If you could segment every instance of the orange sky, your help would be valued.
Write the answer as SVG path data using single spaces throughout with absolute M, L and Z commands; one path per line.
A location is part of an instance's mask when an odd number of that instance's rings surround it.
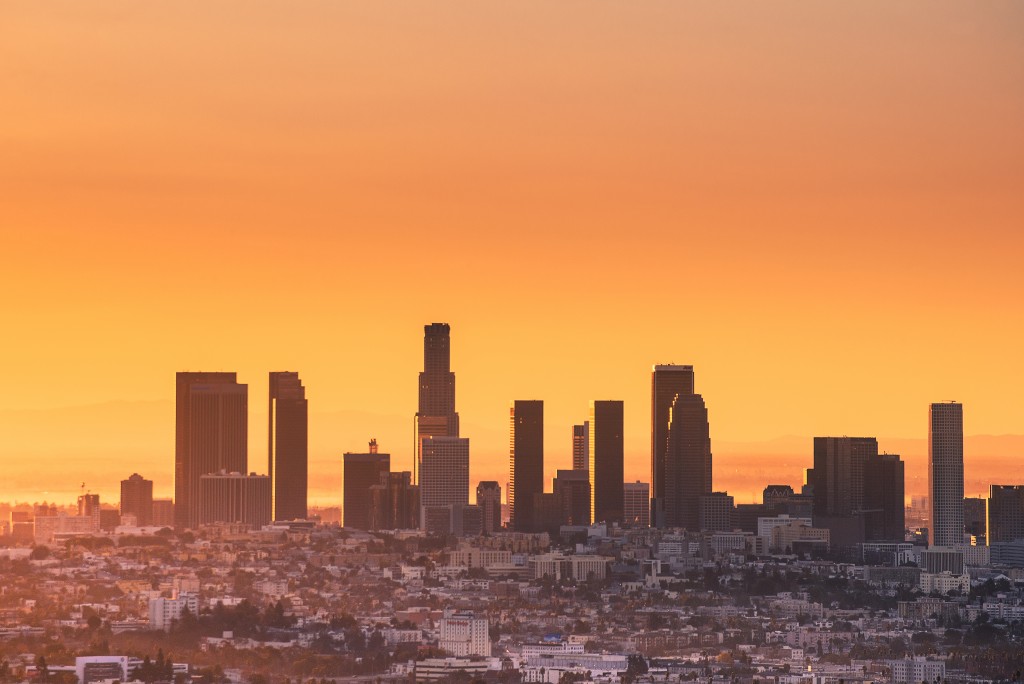
M 408 463 L 424 322 L 451 322 L 459 407 L 478 476 L 500 476 L 507 461 L 507 406 L 514 397 L 546 399 L 548 471 L 567 464 L 570 424 L 585 417 L 588 399 L 626 400 L 627 477 L 649 477 L 649 367 L 656 362 L 693 363 L 710 411 L 713 443 L 761 443 L 783 435 L 847 434 L 923 438 L 930 400 L 963 400 L 968 434 L 1021 434 L 1024 328 L 1024 5 L 1019 3 L 487 2 L 12 2 L 0 4 L 0 276 L 4 295 L 0 457 L 9 479 L 0 496 L 33 498 L 94 471 L 104 452 L 118 478 L 136 468 L 170 491 L 174 371 L 235 369 L 251 389 L 251 468 L 264 471 L 263 411 L 267 370 L 299 370 L 311 399 L 313 463 L 332 484 L 343 453 L 376 435 L 398 464 Z M 80 407 L 114 401 L 141 403 L 102 420 L 79 420 Z M 716 448 L 717 473 L 751 461 Z M 117 481 L 105 469 L 92 489 L 114 493 Z M 26 408 L 41 429 L 23 430 Z

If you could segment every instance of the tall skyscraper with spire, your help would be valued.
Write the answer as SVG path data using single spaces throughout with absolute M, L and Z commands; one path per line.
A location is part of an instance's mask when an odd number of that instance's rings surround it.
M 516 400 L 510 408 L 510 452 L 508 498 L 511 530 L 526 532 L 538 531 L 534 515 L 534 496 L 544 492 L 544 473 L 543 400 Z
M 666 484 L 666 467 L 668 456 L 668 446 L 670 413 L 676 397 L 682 395 L 692 395 L 694 391 L 694 374 L 692 365 L 654 365 L 652 373 L 651 428 L 651 490 L 652 524 L 657 527 L 665 527 L 667 522 L 665 510 Z
M 181 528 L 196 528 L 200 520 L 200 478 L 205 475 L 224 471 L 242 473 L 247 472 L 247 385 L 238 383 L 234 372 L 179 372 L 176 376 L 176 435 L 175 458 L 175 526 Z
M 296 372 L 269 372 L 268 443 L 268 474 L 271 480 L 271 510 L 272 520 L 294 520 L 307 518 L 308 464 L 308 407 L 303 384 Z
M 958 545 L 963 542 L 964 526 L 963 506 L 964 492 L 963 417 L 963 404 L 954 402 L 930 404 L 929 415 L 928 459 L 930 526 L 929 538 L 931 545 L 946 547 Z
M 450 326 L 446 323 L 432 323 L 424 327 L 424 369 L 419 375 L 418 410 L 415 417 L 414 478 L 419 478 L 418 468 L 421 458 L 423 437 L 459 437 L 459 417 L 455 409 L 455 375 L 450 368 Z

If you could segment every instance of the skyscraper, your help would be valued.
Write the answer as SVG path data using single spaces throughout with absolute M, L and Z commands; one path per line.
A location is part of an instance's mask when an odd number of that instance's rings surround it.
M 419 475 L 415 470 L 421 458 L 421 440 L 426 437 L 459 437 L 459 417 L 455 409 L 455 375 L 450 369 L 450 326 L 445 323 L 433 323 L 424 327 L 424 370 L 419 375 L 419 389 L 418 410 L 415 418 L 414 479 L 418 479 Z
M 964 524 L 963 513 L 964 483 L 963 430 L 963 408 L 961 403 L 931 403 L 929 413 L 929 459 L 928 463 L 930 520 L 930 542 L 932 546 L 954 546 L 963 543 Z
M 153 481 L 145 479 L 137 473 L 133 473 L 129 478 L 121 481 L 120 510 L 122 517 L 126 515 L 134 515 L 138 526 L 150 526 L 153 522 Z
M 651 437 L 651 485 L 652 523 L 657 527 L 665 527 L 666 465 L 668 449 L 670 411 L 677 395 L 692 395 L 694 391 L 694 374 L 692 365 L 654 365 L 652 372 Z
M 222 472 L 247 472 L 247 385 L 237 383 L 235 372 L 178 372 L 176 377 L 175 511 L 175 526 L 181 528 L 195 528 L 199 523 L 200 479 L 201 475 Z
M 572 469 L 584 471 L 588 470 L 588 443 L 589 423 L 585 422 L 581 425 L 573 425 L 572 440 Z
M 989 544 L 1024 540 L 1024 485 L 990 485 L 990 490 L 987 506 L 987 540 Z
M 662 502 L 656 508 L 656 513 L 661 511 L 664 527 L 683 527 L 691 531 L 698 531 L 700 527 L 700 497 L 712 492 L 712 458 L 708 412 L 701 395 L 689 393 L 676 395 L 669 412 L 667 449 L 664 464 L 664 492 Z
M 271 479 L 272 495 L 272 520 L 294 520 L 307 518 L 308 462 L 308 407 L 304 389 L 297 372 L 271 372 L 269 376 L 268 439 L 268 475 Z
M 390 471 L 390 455 L 386 453 L 379 453 L 376 440 L 370 440 L 368 453 L 353 453 L 347 452 L 343 454 L 343 526 L 365 530 L 371 529 L 372 487 L 382 484 L 382 476 L 386 476 Z
M 536 531 L 534 523 L 534 496 L 544 492 L 543 479 L 544 468 L 543 461 L 543 402 L 535 400 L 518 400 L 513 402 L 510 411 L 510 447 L 508 500 L 510 515 L 510 528 L 515 531 L 526 532 Z
M 380 483 L 370 487 L 371 508 L 369 518 L 369 530 L 415 529 L 419 528 L 419 487 L 411 484 L 411 471 L 382 473 Z
M 865 540 L 870 541 L 888 541 L 903 542 L 905 535 L 905 484 L 904 463 L 897 454 L 881 454 L 867 459 L 864 466 L 864 486 Z
M 423 438 L 419 468 L 420 503 L 421 509 L 420 521 L 421 529 L 434 533 L 446 533 L 443 522 L 446 509 L 448 522 L 447 533 L 451 533 L 453 521 L 453 506 L 468 506 L 469 490 L 469 438 L 439 436 Z
M 590 405 L 589 436 L 588 443 L 589 465 L 588 470 L 591 489 L 591 522 L 622 523 L 624 511 L 623 491 L 624 477 L 624 405 L 622 401 L 592 401 Z
M 498 481 L 480 481 L 476 491 L 476 504 L 481 507 L 483 519 L 482 526 L 484 534 L 491 534 L 501 531 L 501 489 Z
M 560 470 L 556 471 L 556 477 L 553 482 L 553 492 L 559 502 L 562 512 L 562 519 L 565 525 L 586 526 L 591 524 L 590 513 L 590 485 L 588 471 L 584 469 Z
M 865 462 L 878 456 L 878 444 L 876 438 L 866 437 L 814 437 L 814 466 L 813 470 L 814 516 L 835 517 L 849 517 L 862 512 L 864 508 L 864 484 Z

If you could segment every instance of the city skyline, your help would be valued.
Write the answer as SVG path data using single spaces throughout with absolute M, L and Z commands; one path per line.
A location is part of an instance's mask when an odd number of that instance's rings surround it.
M 408 332 L 430 320 L 446 320 L 460 331 L 453 355 L 463 433 L 474 435 L 474 463 L 500 462 L 507 434 L 497 417 L 516 396 L 545 398 L 547 460 L 564 468 L 568 426 L 585 421 L 588 400 L 608 396 L 626 401 L 626 475 L 649 478 L 649 367 L 657 362 L 693 364 L 712 417 L 716 472 L 751 461 L 726 445 L 826 434 L 871 434 L 908 460 L 908 479 L 920 478 L 919 456 L 884 438 L 921 438 L 921 406 L 953 398 L 969 407 L 968 435 L 1024 435 L 1016 391 L 1024 372 L 1021 294 L 1024 210 L 1019 191 L 1024 155 L 1024 7 L 861 3 L 745 8 L 656 2 L 645 10 L 622 5 L 597 14 L 572 3 L 508 13 L 468 3 L 439 10 L 403 1 L 357 13 L 331 6 L 247 7 L 244 31 L 230 12 L 141 7 L 124 14 L 111 11 L 51 13 L 29 2 L 6 6 L 0 32 L 10 64 L 23 65 L 1 83 L 0 193 L 6 254 L 5 345 L 0 457 L 13 468 L 2 496 L 39 499 L 48 488 L 26 464 L 53 463 L 54 473 L 121 478 L 134 471 L 132 459 L 160 462 L 167 456 L 165 419 L 121 432 L 167 410 L 166 375 L 180 369 L 233 370 L 251 386 L 253 455 L 264 442 L 266 371 L 295 368 L 310 388 L 310 463 L 317 468 L 375 435 L 397 460 L 412 463 L 410 426 L 420 341 Z M 669 315 L 681 270 L 701 295 L 687 298 L 685 315 Z M 528 55 L 506 18 L 535 39 Z M 98 406 L 112 416 L 93 422 L 78 418 Z M 147 470 L 160 490 L 167 471 Z M 280 37 L 272 57 L 263 36 Z M 1011 448 L 976 458 L 1010 457 Z

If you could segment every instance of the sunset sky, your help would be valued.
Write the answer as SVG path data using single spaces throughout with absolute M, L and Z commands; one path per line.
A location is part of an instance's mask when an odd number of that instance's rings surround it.
M 135 471 L 156 480 L 157 495 L 172 492 L 175 370 L 234 370 L 250 387 L 250 470 L 265 472 L 267 371 L 298 370 L 309 396 L 313 502 L 339 502 L 341 457 L 376 436 L 397 467 L 409 467 L 424 323 L 450 322 L 463 436 L 470 436 L 474 477 L 507 478 L 509 400 L 546 400 L 546 471 L 569 466 L 571 424 L 585 419 L 590 399 L 625 399 L 627 477 L 649 480 L 650 372 L 652 363 L 692 363 L 710 415 L 717 485 L 748 497 L 771 477 L 798 485 L 815 435 L 878 435 L 882 449 L 909 451 L 908 494 L 924 474 L 920 458 L 929 401 L 962 400 L 968 435 L 1024 435 L 1024 2 L 911 2 L 449 1 L 46 2 L 11 0 L 0 4 L 0 269 L 4 296 L 0 407 L 0 500 L 71 499 L 81 482 L 116 503 L 117 481 Z M 968 493 L 978 494 L 982 468 L 1019 484 L 1023 439 L 967 443 Z

